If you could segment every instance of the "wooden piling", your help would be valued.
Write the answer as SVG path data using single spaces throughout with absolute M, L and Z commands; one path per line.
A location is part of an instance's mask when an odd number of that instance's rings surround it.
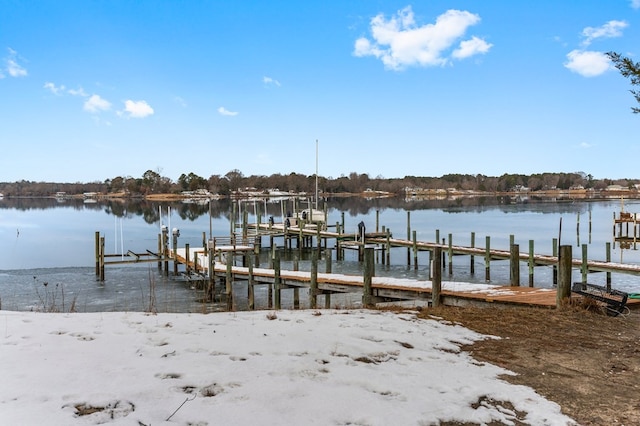
M 557 285 L 558 281 L 558 265 L 553 265 L 552 269 L 552 273 L 553 277 L 552 279 L 553 285 Z M 552 242 L 552 254 L 555 258 L 556 257 L 558 256 L 558 239 L 553 237 Z
M 178 237 L 174 232 L 172 241 L 173 253 L 173 271 L 174 277 L 178 275 L 178 267 L 179 263 L 177 254 L 178 242 Z M 209 257 L 209 261 L 210 267 L 209 266 L 210 275 L 210 280 L 213 280 L 212 267 L 212 262 L 214 259 L 213 252 L 211 252 Z
M 157 249 L 158 257 L 159 255 L 157 265 L 158 271 L 162 271 L 162 265 L 163 249 L 162 238 L 162 234 L 158 234 Z
M 386 264 L 389 265 L 390 265 L 390 259 L 391 245 L 390 240 L 391 234 L 389 229 L 387 229 L 386 232 Z
M 274 262 L 274 277 L 275 307 L 276 311 L 281 309 L 281 283 L 280 256 L 276 255 Z
M 102 283 L 105 279 L 105 259 L 104 261 L 105 255 L 105 239 L 104 237 L 100 237 L 100 269 L 99 278 Z
M 372 307 L 374 304 L 373 299 L 372 278 L 374 275 L 374 270 L 375 266 L 374 261 L 374 249 L 371 247 L 365 247 L 364 251 L 363 280 L 363 298 L 362 302 L 364 307 Z
M 582 283 L 587 283 L 588 267 L 587 248 L 587 244 L 582 244 L 581 248 L 582 250 L 582 258 L 581 271 Z
M 417 233 L 414 229 L 413 234 L 413 245 L 412 249 L 413 249 L 414 269 L 417 270 L 418 268 L 418 256 L 417 237 Z
M 556 308 L 561 308 L 566 305 L 566 301 L 570 298 L 571 290 L 572 266 L 572 245 L 560 245 L 559 250 L 558 281 L 556 297 Z
M 432 295 L 431 302 L 433 307 L 437 307 L 440 306 L 441 300 L 440 293 L 441 295 L 441 285 L 442 271 L 441 264 L 439 259 L 442 255 L 442 251 L 441 247 L 437 246 L 433 248 L 432 265 L 432 291 L 431 295 Z
M 449 264 L 448 266 L 448 270 L 449 276 L 453 275 L 453 244 L 452 240 L 453 238 L 452 233 L 448 233 L 448 246 L 447 255 Z
M 534 275 L 535 261 L 534 244 L 534 240 L 529 240 L 529 257 L 528 261 L 529 279 L 529 287 L 534 287 Z
M 227 308 L 228 311 L 231 311 L 233 306 L 233 296 L 232 292 L 233 274 L 232 272 L 233 256 L 231 252 L 228 252 L 226 260 L 226 266 L 225 293 Z
M 100 276 L 100 232 L 96 230 L 95 235 L 95 274 L 96 276 Z
M 186 272 L 185 272 L 187 276 L 190 276 L 191 274 L 191 268 L 189 264 L 190 254 L 190 246 L 187 242 L 185 245 L 185 254 L 186 264 L 185 266 Z M 229 262 L 229 259 L 227 259 L 227 262 Z
M 255 293 L 253 273 L 253 262 L 249 262 L 248 269 L 248 306 L 249 310 L 255 310 Z
M 519 244 L 511 244 L 510 249 L 510 286 L 520 286 L 519 249 Z
M 485 279 L 486 281 L 490 281 L 490 265 L 491 259 L 490 240 L 490 236 L 486 236 L 485 239 Z
M 407 240 L 411 240 L 411 232 L 410 211 L 407 211 Z M 407 266 L 410 266 L 411 260 L 411 249 L 407 247 Z
M 317 300 L 318 284 L 317 280 L 318 270 L 318 260 L 317 251 L 313 252 L 312 257 L 310 279 L 309 302 L 310 309 L 316 309 L 317 305 Z
M 606 246 L 606 262 L 611 262 L 611 243 L 607 241 Z M 611 276 L 611 272 L 607 270 L 606 275 L 606 285 L 607 291 L 611 291 L 611 281 L 612 283 Z
M 470 259 L 470 275 L 474 276 L 475 272 L 475 256 L 471 254 Z M 472 248 L 475 248 L 475 232 L 471 232 L 471 239 L 470 243 Z

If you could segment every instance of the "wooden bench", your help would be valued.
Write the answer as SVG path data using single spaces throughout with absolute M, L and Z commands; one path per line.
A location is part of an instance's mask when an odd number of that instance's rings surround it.
M 596 301 L 603 306 L 607 315 L 612 316 L 616 316 L 620 314 L 624 311 L 628 297 L 628 293 L 613 289 L 608 289 L 602 286 L 588 283 L 577 282 L 573 284 L 572 291 L 582 296 Z

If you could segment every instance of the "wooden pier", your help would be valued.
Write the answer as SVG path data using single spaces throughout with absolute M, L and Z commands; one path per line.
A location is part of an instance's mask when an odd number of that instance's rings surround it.
M 231 296 L 231 285 L 236 282 L 248 282 L 250 294 L 254 285 L 269 285 L 276 293 L 289 289 L 297 290 L 301 288 L 309 288 L 312 299 L 322 294 L 325 298 L 325 307 L 330 307 L 330 295 L 336 293 L 362 293 L 364 301 L 367 297 L 376 304 L 380 303 L 425 305 L 433 302 L 434 293 L 433 289 L 434 281 L 427 281 L 370 276 L 370 289 L 366 289 L 367 276 L 360 276 L 317 272 L 317 264 L 309 271 L 296 271 L 280 270 L 279 265 L 274 268 L 255 268 L 251 266 L 238 266 L 218 262 L 214 262 L 212 271 L 204 266 L 209 264 L 209 260 L 203 248 L 191 251 L 191 261 L 187 261 L 185 249 L 178 249 L 173 255 L 179 262 L 190 265 L 189 268 L 200 276 L 203 282 L 207 282 L 209 277 L 214 277 L 222 283 L 226 295 Z M 488 304 L 553 308 L 557 306 L 558 289 L 515 286 L 500 286 L 484 284 L 475 284 L 443 281 L 439 293 L 440 303 L 453 306 L 484 305 Z M 640 307 L 640 300 L 629 300 L 627 305 L 631 308 Z M 280 297 L 277 293 L 274 298 L 277 310 Z M 309 304 L 313 309 L 317 303 L 313 300 Z M 250 306 L 252 297 L 249 293 Z
M 294 305 L 300 288 L 308 288 L 312 299 L 308 305 L 315 307 L 315 297 L 324 295 L 326 308 L 330 306 L 331 293 L 363 293 L 363 302 L 388 303 L 412 301 L 416 303 L 431 303 L 435 300 L 449 305 L 490 303 L 550 307 L 559 306 L 560 300 L 571 295 L 571 283 L 566 281 L 566 275 L 571 279 L 573 268 L 580 269 L 583 283 L 587 283 L 589 273 L 599 272 L 606 273 L 606 289 L 611 290 L 611 273 L 640 275 L 640 265 L 610 262 L 610 244 L 607 242 L 607 261 L 588 260 L 586 243 L 581 246 L 581 258 L 574 258 L 570 246 L 559 246 L 558 241 L 553 239 L 553 255 L 535 254 L 533 241 L 529 241 L 528 252 L 522 252 L 511 235 L 510 250 L 491 248 L 491 238 L 486 236 L 484 248 L 475 245 L 475 233 L 471 233 L 471 246 L 454 245 L 452 234 L 442 240 L 437 229 L 435 242 L 417 241 L 416 232 L 410 230 L 410 215 L 408 211 L 407 218 L 407 239 L 394 238 L 389 230 L 384 228 L 380 232 L 377 217 L 375 232 L 365 232 L 364 225 L 355 233 L 344 233 L 344 224 L 336 223 L 334 231 L 324 224 L 306 222 L 297 218 L 284 223 L 275 222 L 248 224 L 245 219 L 240 228 L 233 223 L 230 237 L 217 237 L 207 240 L 203 231 L 203 247 L 178 249 L 178 233 L 174 234 L 170 250 L 168 229 L 158 235 L 158 250 L 142 253 L 104 254 L 104 238 L 96 232 L 96 275 L 103 281 L 105 265 L 144 262 L 158 262 L 158 269 L 169 275 L 169 264 L 173 262 L 173 276 L 180 276 L 201 284 L 211 299 L 215 298 L 216 280 L 224 289 L 224 295 L 230 299 L 234 282 L 248 282 L 251 288 L 255 285 L 269 285 L 270 302 L 274 291 L 274 303 L 278 305 L 280 290 L 294 289 Z M 510 274 L 508 285 L 502 286 L 446 282 L 434 291 L 434 283 L 441 280 L 441 270 L 447 268 L 452 276 L 454 257 L 468 256 L 471 275 L 475 273 L 475 257 L 483 258 L 486 282 L 490 281 L 491 261 L 509 260 Z M 373 260 L 367 260 L 367 253 L 377 251 L 383 264 L 390 264 L 390 251 L 398 248 L 407 250 L 407 265 L 418 268 L 418 252 L 428 252 L 429 281 L 409 280 L 375 277 Z M 312 249 L 315 259 L 310 272 L 281 270 L 276 241 L 280 237 L 284 250 L 293 249 Z M 351 276 L 331 273 L 332 253 L 338 261 L 344 258 L 343 250 L 358 250 L 358 259 L 367 265 L 364 276 Z M 538 266 L 551 266 L 553 270 L 553 283 L 558 289 L 533 287 L 534 268 Z M 271 251 L 269 268 L 259 268 L 259 256 L 266 238 L 270 240 L 267 249 Z M 529 286 L 521 285 L 520 270 L 522 262 L 527 265 L 529 273 Z M 325 256 L 326 270 L 325 274 L 317 272 L 317 256 Z M 632 307 L 640 306 L 640 300 L 629 299 L 628 305 Z M 560 264 L 564 265 L 564 283 L 561 283 Z M 253 309 L 253 297 L 249 294 L 249 306 Z M 242 259 L 241 266 L 236 265 L 238 259 Z M 233 232 L 238 227 L 242 232 Z M 185 271 L 179 270 L 181 264 Z

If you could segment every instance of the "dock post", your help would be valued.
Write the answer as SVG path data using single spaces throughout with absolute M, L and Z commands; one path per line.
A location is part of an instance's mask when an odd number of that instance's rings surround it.
M 226 303 L 228 312 L 232 310 L 233 303 L 232 284 L 233 280 L 232 267 L 232 256 L 230 259 L 227 255 L 226 263 L 225 290 Z M 227 252 L 230 253 L 232 252 Z
M 472 254 L 470 257 L 470 274 L 473 276 L 475 273 L 475 256 Z M 475 248 L 475 232 L 471 232 L 471 248 Z
M 281 279 L 280 260 L 280 256 L 276 254 L 274 261 L 274 286 L 275 298 L 274 302 L 276 311 L 281 309 Z
M 186 275 L 189 276 L 190 276 L 191 272 L 190 263 L 189 265 L 190 259 L 190 246 L 187 242 L 185 245 L 185 255 L 186 271 Z M 227 261 L 229 264 L 229 259 L 227 256 Z
M 529 258 L 528 262 L 529 276 L 529 287 L 534 287 L 534 269 L 535 265 L 534 244 L 534 240 L 529 240 Z
M 389 265 L 390 265 L 390 254 L 391 250 L 390 235 L 390 229 L 387 228 L 386 233 L 386 264 Z
M 413 250 L 414 266 L 414 270 L 418 270 L 418 256 L 417 237 L 417 233 L 414 229 L 413 234 Z
M 243 214 L 242 219 L 242 234 L 243 240 L 247 240 L 248 230 L 248 212 L 245 204 L 245 208 L 242 213 Z
M 177 254 L 178 242 L 178 235 L 179 233 L 174 231 L 172 235 L 173 259 L 173 270 L 174 276 L 178 276 L 178 258 Z M 210 259 L 214 257 L 210 256 Z
M 332 252 L 331 248 L 325 248 L 325 272 L 329 274 L 332 273 Z
M 100 270 L 99 279 L 102 283 L 105 279 L 105 259 L 104 261 L 105 255 L 105 237 L 101 237 L 100 240 Z
M 442 248 L 436 245 L 433 250 L 432 271 L 432 306 L 436 307 L 440 306 L 441 298 L 441 287 L 442 269 L 440 264 L 439 259 L 442 255 Z
M 582 250 L 582 262 L 581 269 L 582 283 L 587 283 L 588 267 L 588 263 L 587 244 L 582 244 L 581 248 Z
M 448 268 L 449 276 L 453 275 L 453 260 L 452 233 L 448 233 L 448 261 L 449 263 Z
M 556 299 L 556 308 L 561 308 L 565 305 L 565 301 L 570 298 L 571 292 L 572 264 L 572 245 L 563 245 L 559 247 L 559 252 L 558 281 Z
M 376 214 L 375 231 L 376 233 L 379 232 L 379 222 L 380 210 L 378 209 L 376 209 Z
M 214 267 L 215 263 L 214 256 L 213 246 L 208 248 L 208 253 L 207 257 L 208 263 L 208 276 L 209 280 L 208 285 L 209 286 L 208 291 L 210 295 L 210 300 L 215 302 L 215 278 Z M 177 263 L 175 260 L 175 251 L 174 254 L 174 276 L 177 271 Z M 176 247 L 176 245 L 173 246 Z
M 310 309 L 316 309 L 317 305 L 317 300 L 318 284 L 317 280 L 318 268 L 318 263 L 317 252 L 312 252 L 312 258 L 310 276 L 310 280 L 309 303 Z
M 342 259 L 341 252 L 341 238 L 342 230 L 340 226 L 339 222 L 336 222 L 336 231 L 338 235 L 337 235 L 335 244 L 336 252 L 336 260 L 338 261 Z
M 230 311 L 233 306 L 233 294 L 232 290 L 233 278 L 233 270 L 231 269 L 233 265 L 233 261 L 227 256 L 227 272 L 225 276 L 225 288 L 224 293 L 227 303 L 227 311 Z
M 510 286 L 520 286 L 519 253 L 519 244 L 511 244 L 510 249 Z
M 98 276 L 100 275 L 100 232 L 96 230 L 95 235 L 95 275 Z
M 491 257 L 490 240 L 490 236 L 486 236 L 485 239 L 485 281 L 490 281 L 490 267 Z
M 606 246 L 606 262 L 611 262 L 611 243 L 607 241 Z M 611 272 L 607 270 L 606 275 L 606 285 L 607 291 L 611 291 L 611 281 L 612 283 L 611 276 Z
M 552 268 L 553 272 L 552 278 L 553 278 L 552 284 L 557 286 L 558 280 L 558 265 L 554 264 Z M 558 257 L 558 239 L 553 237 L 552 242 L 552 254 L 554 257 Z
M 158 270 L 162 272 L 162 258 L 164 257 L 163 252 L 162 234 L 158 234 L 158 243 L 157 250 L 159 259 L 157 265 Z
M 248 306 L 249 310 L 255 310 L 255 293 L 254 289 L 253 268 L 253 263 L 254 262 L 250 261 L 248 267 Z
M 363 298 L 362 302 L 364 307 L 372 307 L 374 304 L 373 300 L 372 279 L 374 275 L 374 270 L 375 266 L 374 261 L 374 249 L 371 247 L 366 247 L 364 250 L 364 264 L 363 291 Z
M 299 294 L 299 289 L 298 287 L 294 287 L 293 292 L 293 299 L 294 309 L 299 309 L 300 305 Z M 293 266 L 293 270 L 298 272 L 299 268 L 299 257 L 298 253 L 294 253 Z
M 407 211 L 407 240 L 410 241 L 411 239 L 411 230 L 410 211 Z M 408 246 L 407 251 L 407 266 L 410 266 L 411 262 L 411 250 Z

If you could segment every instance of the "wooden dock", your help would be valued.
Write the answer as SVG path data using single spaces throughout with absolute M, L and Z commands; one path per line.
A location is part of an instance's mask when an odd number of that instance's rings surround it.
M 180 263 L 189 264 L 191 269 L 198 272 L 204 281 L 212 276 L 230 283 L 243 281 L 258 285 L 277 286 L 276 291 L 290 289 L 313 288 L 315 292 L 329 297 L 334 293 L 364 293 L 364 276 L 324 273 L 314 273 L 310 271 L 293 271 L 237 266 L 215 262 L 212 273 L 208 271 L 209 260 L 203 248 L 191 250 L 191 261 L 187 262 L 185 249 L 179 249 L 173 254 Z M 442 304 L 453 306 L 484 305 L 488 304 L 556 308 L 557 289 L 514 286 L 502 286 L 443 281 L 440 292 Z M 432 282 L 417 280 L 373 276 L 371 280 L 371 291 L 374 298 L 380 302 L 399 303 L 412 302 L 416 304 L 428 304 L 432 298 Z M 630 299 L 627 304 L 631 308 L 640 307 L 640 300 Z
M 286 227 L 278 223 L 270 225 L 260 224 L 249 225 L 263 235 L 277 236 L 287 238 L 296 238 L 300 236 L 317 238 L 317 245 L 322 246 L 321 240 L 334 240 L 338 243 L 336 248 L 361 248 L 368 244 L 375 244 L 388 253 L 393 248 L 405 248 L 413 252 L 414 263 L 416 262 L 418 252 L 423 251 L 432 252 L 435 247 L 440 247 L 448 258 L 450 265 L 455 256 L 465 255 L 473 257 L 477 256 L 484 259 L 486 268 L 494 260 L 511 260 L 515 254 L 510 250 L 495 249 L 490 247 L 490 240 L 488 236 L 485 240 L 485 247 L 454 245 L 450 234 L 447 243 L 431 242 L 393 238 L 389 232 L 382 232 L 366 233 L 362 239 L 356 234 L 300 227 Z M 586 258 L 586 251 L 582 250 L 582 258 L 572 258 L 572 265 L 582 271 L 584 275 L 595 272 L 613 272 L 634 275 L 640 275 L 640 265 L 591 260 Z M 518 261 L 527 263 L 530 268 L 538 266 L 555 266 L 558 262 L 558 255 L 535 254 L 531 249 L 527 252 L 519 251 L 519 245 L 515 255 Z
M 640 265 L 591 260 L 587 258 L 586 244 L 582 246 L 581 258 L 574 258 L 570 246 L 558 246 L 558 240 L 553 241 L 553 255 L 536 254 L 533 249 L 533 241 L 529 241 L 529 252 L 522 252 L 512 236 L 509 250 L 491 248 L 490 237 L 485 237 L 485 247 L 475 246 L 475 233 L 471 234 L 471 246 L 454 245 L 452 235 L 448 233 L 448 241 L 440 237 L 437 229 L 435 242 L 417 241 L 415 230 L 411 239 L 410 225 L 407 226 L 407 239 L 394 238 L 389 230 L 384 228 L 379 233 L 376 219 L 376 232 L 365 232 L 364 226 L 356 233 L 344 233 L 344 225 L 335 224 L 335 231 L 329 226 L 297 220 L 280 223 L 275 222 L 248 224 L 245 219 L 241 227 L 242 231 L 233 233 L 228 237 L 217 237 L 207 240 L 203 231 L 203 248 L 177 248 L 179 233 L 173 235 L 173 249 L 169 249 L 169 236 L 167 231 L 158 236 L 158 251 L 139 254 L 129 252 L 124 255 L 106 255 L 104 251 L 104 238 L 96 234 L 96 274 L 104 281 L 104 265 L 115 263 L 157 262 L 159 267 L 169 276 L 169 263 L 173 262 L 174 277 L 182 276 L 205 287 L 211 296 L 215 294 L 216 280 L 225 287 L 225 295 L 230 298 L 234 282 L 247 282 L 251 285 L 268 285 L 270 294 L 274 291 L 278 300 L 281 290 L 292 289 L 297 293 L 300 288 L 308 288 L 311 299 L 319 295 L 325 297 L 325 306 L 329 306 L 332 293 L 363 293 L 363 299 L 377 303 L 412 301 L 416 303 L 428 303 L 434 297 L 446 305 L 491 304 L 550 307 L 559 306 L 560 290 L 533 287 L 533 271 L 536 266 L 553 266 L 553 282 L 555 286 L 562 253 L 563 271 L 570 281 L 572 268 L 579 269 L 585 284 L 589 273 L 606 272 L 607 288 L 611 288 L 611 273 L 640 275 Z M 484 260 L 485 281 L 490 283 L 490 265 L 493 260 L 508 260 L 510 264 L 510 277 L 507 285 L 472 284 L 437 280 L 427 281 L 374 277 L 372 260 L 369 277 L 331 274 L 330 264 L 333 252 L 339 261 L 345 248 L 359 250 L 359 260 L 366 249 L 382 250 L 382 264 L 390 263 L 390 251 L 395 248 L 404 248 L 407 253 L 407 265 L 413 264 L 417 270 L 419 251 L 428 252 L 429 269 L 442 268 L 448 263 L 450 277 L 454 256 L 466 256 L 470 258 L 470 273 L 474 274 L 475 256 Z M 314 249 L 314 256 L 324 252 L 327 263 L 327 274 L 317 273 L 317 263 L 310 272 L 280 270 L 274 238 L 282 238 L 284 249 L 292 249 L 294 240 L 298 249 L 307 248 Z M 258 261 L 265 237 L 270 239 L 267 248 L 272 251 L 269 269 L 245 265 Z M 523 262 L 529 267 L 529 287 L 521 286 L 520 269 Z M 640 300 L 629 299 L 628 305 L 632 307 L 640 306 Z M 123 256 L 127 259 L 104 261 L 114 256 Z M 432 281 L 442 287 L 432 292 Z M 179 272 L 178 265 L 185 265 L 186 271 Z M 238 258 L 242 258 L 242 266 L 235 265 Z M 328 240 L 334 241 L 329 248 Z M 436 257 L 443 262 L 434 262 Z

